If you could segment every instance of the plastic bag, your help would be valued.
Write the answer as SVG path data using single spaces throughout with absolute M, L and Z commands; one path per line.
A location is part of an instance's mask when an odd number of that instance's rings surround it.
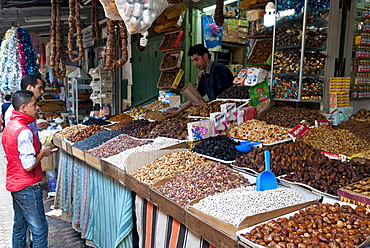
M 120 15 L 116 6 L 115 0 L 100 0 L 100 1 L 104 8 L 105 16 L 110 19 L 115 20 L 122 20 L 122 18 Z
M 220 51 L 222 46 L 222 35 L 223 27 L 217 26 L 215 22 L 214 17 L 209 15 L 202 15 L 202 19 L 203 37 L 205 44 L 205 45 L 209 50 L 216 51 Z
M 149 28 L 157 17 L 166 9 L 168 5 L 167 0 L 116 0 L 115 3 L 119 13 L 122 19 L 126 24 L 127 30 L 130 34 L 143 33 Z

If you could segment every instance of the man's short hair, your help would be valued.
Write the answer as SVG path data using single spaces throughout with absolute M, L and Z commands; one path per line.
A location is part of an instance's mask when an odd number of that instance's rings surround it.
M 11 99 L 11 95 L 6 95 L 5 98 L 6 101 L 10 101 Z
M 196 44 L 198 45 L 195 45 L 191 47 L 190 48 L 188 52 L 188 56 L 199 55 L 199 56 L 203 56 L 204 54 L 208 54 L 208 58 L 211 59 L 211 55 L 209 51 L 205 46 L 201 44 Z
M 28 85 L 30 85 L 35 88 L 38 83 L 38 81 L 36 80 L 40 79 L 41 81 L 41 78 L 35 75 L 29 74 L 24 76 L 23 76 L 21 80 L 21 89 L 24 90 L 26 89 Z
M 26 90 L 19 90 L 15 92 L 12 97 L 12 104 L 15 110 L 19 111 L 21 106 L 24 105 L 28 105 L 32 100 L 32 96 L 33 98 L 34 94 L 32 91 Z

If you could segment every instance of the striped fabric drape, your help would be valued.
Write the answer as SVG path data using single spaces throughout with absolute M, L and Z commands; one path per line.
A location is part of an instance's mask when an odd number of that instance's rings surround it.
M 78 224 L 82 231 L 82 236 L 87 239 L 92 240 L 97 247 L 106 248 L 129 248 L 133 247 L 133 243 L 132 230 L 133 226 L 132 211 L 132 191 L 115 180 L 80 160 L 61 150 L 59 164 L 57 190 L 55 201 L 55 207 L 70 213 L 74 224 Z
M 139 236 L 139 247 L 142 248 L 216 248 L 214 246 L 189 229 L 184 225 L 172 217 L 164 213 L 155 205 L 151 202 L 143 198 L 136 196 L 135 204 L 136 206 L 137 227 Z

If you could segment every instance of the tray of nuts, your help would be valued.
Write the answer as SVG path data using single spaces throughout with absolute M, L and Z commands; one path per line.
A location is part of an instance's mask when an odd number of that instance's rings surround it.
M 364 207 L 336 201 L 334 204 L 328 203 L 317 203 L 301 210 L 293 212 L 247 228 L 235 233 L 241 241 L 252 247 L 260 248 L 267 247 L 274 247 L 278 244 L 282 247 L 307 247 L 307 243 L 311 247 L 344 247 L 343 244 L 349 244 L 346 247 L 364 247 L 369 244 L 369 237 L 370 222 L 367 221 L 370 217 L 370 212 Z M 357 223 L 352 225 L 347 223 L 354 223 L 353 220 Z M 311 223 L 310 226 L 304 224 Z M 358 225 L 358 229 L 353 227 Z
M 231 189 L 227 191 L 204 197 L 193 201 L 186 206 L 188 210 L 196 214 L 199 218 L 220 228 L 225 232 L 233 234 L 237 231 L 264 221 L 308 206 L 318 201 L 321 198 L 308 191 L 298 187 L 292 188 L 281 186 L 277 189 L 262 191 L 257 191 L 255 186 L 243 186 L 237 188 Z
M 350 185 L 344 187 L 338 190 L 339 198 L 339 200 L 347 202 L 352 202 L 356 205 L 361 205 L 369 207 L 370 205 L 370 178 L 369 178 L 362 180 Z

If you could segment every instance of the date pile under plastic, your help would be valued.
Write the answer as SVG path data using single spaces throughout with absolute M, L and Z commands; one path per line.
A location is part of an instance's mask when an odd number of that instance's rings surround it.
M 305 202 L 305 198 L 297 192 L 289 188 L 280 188 L 272 190 L 262 191 L 256 191 L 256 186 L 246 186 L 233 189 L 207 197 L 194 204 L 193 207 L 203 212 L 232 224 L 238 226 L 245 217 L 286 207 L 299 204 Z

